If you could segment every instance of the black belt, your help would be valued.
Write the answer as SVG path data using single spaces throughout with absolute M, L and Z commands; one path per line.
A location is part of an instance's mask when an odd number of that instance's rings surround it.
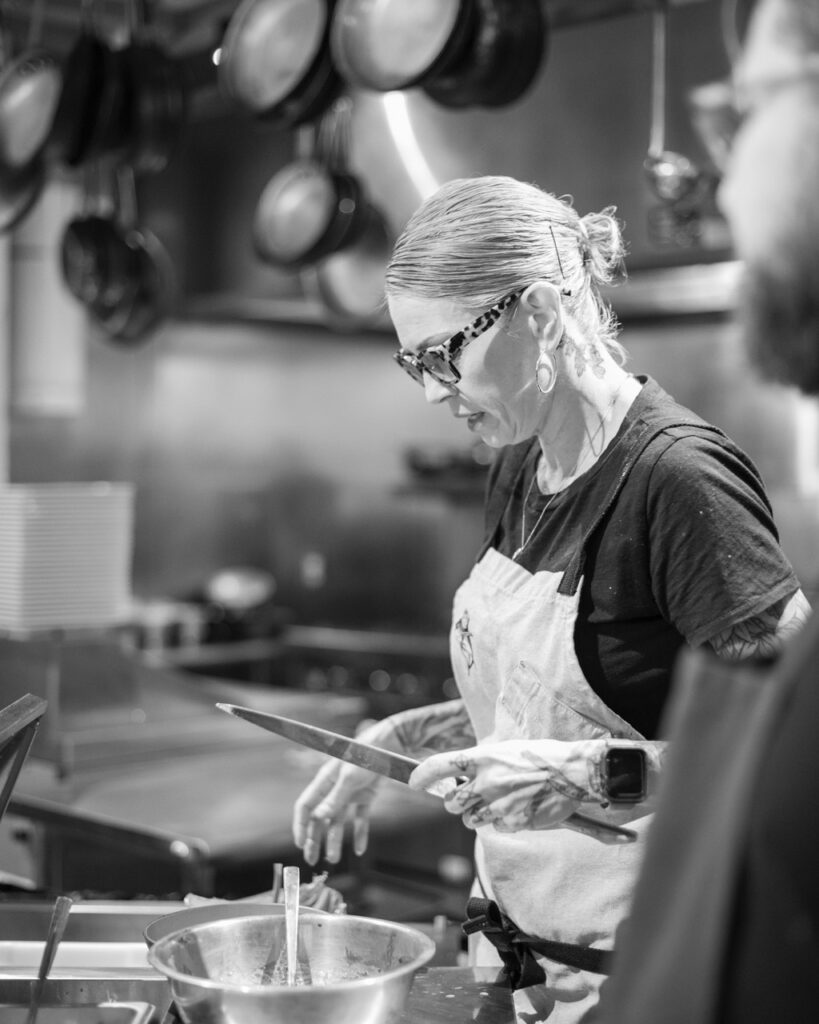
M 481 897 L 469 898 L 466 910 L 467 919 L 461 927 L 465 935 L 481 932 L 495 946 L 504 964 L 504 970 L 513 989 L 519 989 L 546 982 L 545 971 L 535 958 L 536 953 L 568 966 L 606 975 L 611 969 L 612 952 L 584 946 L 544 939 L 523 933 L 513 921 L 504 914 L 493 900 Z

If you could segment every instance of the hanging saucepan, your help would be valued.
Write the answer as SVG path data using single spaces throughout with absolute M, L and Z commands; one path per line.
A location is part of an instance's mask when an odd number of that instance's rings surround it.
M 220 85 L 231 99 L 249 111 L 275 124 L 293 126 L 313 120 L 321 114 L 340 93 L 342 83 L 330 57 L 329 32 L 335 0 L 241 0 L 229 22 L 222 42 L 218 73 Z
M 88 306 L 92 316 L 110 341 L 128 346 L 145 341 L 169 312 L 174 292 L 173 266 L 166 249 L 155 235 L 139 224 L 138 218 L 135 175 L 132 166 L 121 166 L 117 171 L 115 186 L 118 214 L 118 227 L 129 253 L 128 265 L 123 265 L 126 286 L 122 289 L 119 300 L 110 305 L 102 297 Z
M 311 126 L 302 128 L 300 140 L 307 140 L 302 155 L 273 176 L 264 189 L 256 207 L 253 224 L 253 239 L 257 255 L 276 266 L 291 267 L 313 264 L 331 253 L 347 247 L 361 235 L 368 217 L 362 186 L 357 177 L 348 171 L 347 160 L 351 122 L 351 100 L 341 96 L 323 116 L 316 130 Z
M 40 158 L 48 138 L 61 90 L 62 72 L 57 58 L 41 46 L 39 41 L 43 10 L 43 0 L 34 0 L 27 44 L 23 51 L 4 65 L 0 74 L 0 163 L 8 171 L 17 172 L 30 167 L 33 177 L 39 172 L 31 165 Z
M 125 51 L 132 91 L 132 115 L 131 138 L 126 161 L 135 172 L 159 172 L 165 168 L 179 139 L 186 114 L 187 100 L 179 65 L 154 39 L 150 38 L 151 28 L 146 19 L 146 9 L 140 0 L 129 0 L 130 42 Z
M 168 252 L 157 236 L 142 226 L 129 232 L 128 243 L 136 257 L 138 286 L 132 299 L 128 304 L 122 303 L 112 312 L 100 311 L 92 307 L 92 312 L 111 341 L 123 345 L 134 345 L 148 340 L 152 333 L 167 316 L 171 308 L 173 291 L 173 268 Z
M 127 51 L 130 62 L 134 96 L 134 122 L 128 160 L 135 170 L 157 173 L 166 167 L 180 138 L 187 107 L 186 95 L 178 65 L 157 43 L 135 40 Z
M 104 201 L 103 190 L 99 187 L 94 201 L 90 178 L 90 171 L 86 171 L 86 197 L 82 212 L 68 222 L 61 237 L 60 258 L 63 278 L 70 292 L 99 316 L 120 308 L 134 298 L 139 286 L 139 261 L 118 218 L 118 196 L 115 188 L 108 202 Z M 102 168 L 97 166 L 97 178 L 101 178 Z
M 31 209 L 39 197 L 45 184 L 45 166 L 43 160 L 37 159 L 29 166 L 17 171 L 10 171 L 0 166 L 0 233 L 11 230 L 22 220 Z
M 48 156 L 58 163 L 71 167 L 80 166 L 84 161 L 95 130 L 106 80 L 107 55 L 109 48 L 96 32 L 91 19 L 91 0 L 83 0 L 81 29 L 64 62 L 62 86 L 48 141 Z
M 331 28 L 331 55 L 343 78 L 350 84 L 378 91 L 399 90 L 419 86 L 440 104 L 453 107 L 478 106 L 499 106 L 515 102 L 531 85 L 546 50 L 547 28 L 541 0 L 395 0 L 338 0 Z
M 305 268 L 301 273 L 302 282 L 306 293 L 319 300 L 326 311 L 329 323 L 338 330 L 348 330 L 372 324 L 384 313 L 385 305 L 384 281 L 392 247 L 391 235 L 380 212 L 367 203 L 365 223 L 359 236 L 347 247 L 331 254 L 312 267 Z
M 86 140 L 78 156 L 78 164 L 103 158 L 123 159 L 133 137 L 134 112 L 133 87 L 131 71 L 126 49 L 113 49 L 102 43 L 102 79 L 101 86 L 93 111 L 89 110 Z
M 361 187 L 354 176 L 333 171 L 316 159 L 302 159 L 289 164 L 271 178 L 258 201 L 253 222 L 253 241 L 258 256 L 273 265 L 288 267 L 310 264 L 353 241 L 361 233 L 364 207 Z

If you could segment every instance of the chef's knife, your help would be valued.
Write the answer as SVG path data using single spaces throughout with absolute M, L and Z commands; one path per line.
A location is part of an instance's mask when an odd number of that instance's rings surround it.
M 412 772 L 421 762 L 403 754 L 395 753 L 322 728 L 268 713 L 227 703 L 216 703 L 217 708 L 269 731 L 303 745 L 403 783 L 407 783 Z M 563 826 L 592 836 L 602 841 L 623 843 L 635 841 L 638 836 L 633 830 L 604 822 L 574 812 L 563 822 Z M 442 797 L 456 785 L 447 780 L 440 786 L 435 786 L 428 791 Z

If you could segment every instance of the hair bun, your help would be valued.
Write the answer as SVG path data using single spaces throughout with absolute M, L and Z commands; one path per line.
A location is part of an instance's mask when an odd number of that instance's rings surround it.
M 580 250 L 583 263 L 588 267 L 591 277 L 599 284 L 606 284 L 624 272 L 623 261 L 626 254 L 621 225 L 615 216 L 616 207 L 610 205 L 601 211 L 587 214 L 579 219 Z

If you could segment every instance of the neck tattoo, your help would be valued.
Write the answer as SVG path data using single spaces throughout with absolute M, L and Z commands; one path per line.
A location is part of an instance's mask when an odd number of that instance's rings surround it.
M 512 559 L 517 560 L 525 550 L 542 521 L 546 513 L 556 498 L 565 488 L 554 492 L 541 510 L 535 522 L 527 533 L 526 528 L 526 509 L 537 479 L 537 461 L 536 459 L 533 475 L 523 501 L 521 513 L 521 525 L 520 546 L 513 552 Z M 586 464 L 590 456 L 594 458 L 594 443 L 604 430 L 609 416 L 615 405 L 625 381 L 624 379 L 615 391 L 606 409 L 602 415 L 600 423 L 589 441 L 588 448 L 576 465 L 573 480 L 578 478 L 587 468 Z

